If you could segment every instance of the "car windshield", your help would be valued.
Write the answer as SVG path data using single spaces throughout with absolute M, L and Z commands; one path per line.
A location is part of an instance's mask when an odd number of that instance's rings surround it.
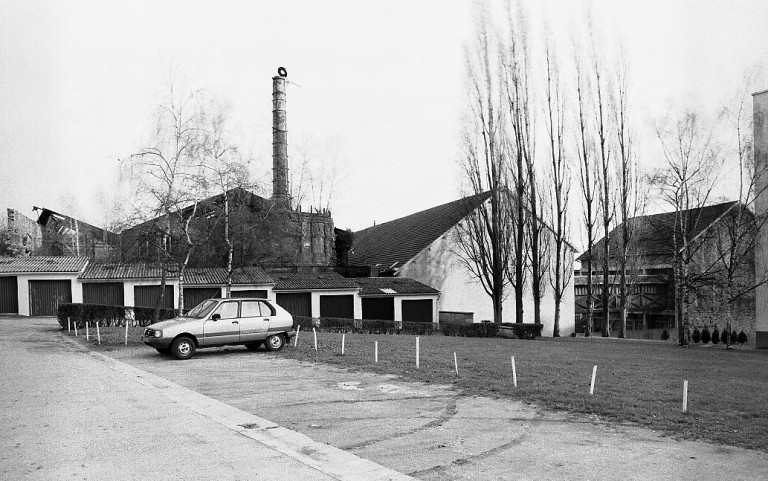
M 202 302 L 192 309 L 186 316 L 187 317 L 196 318 L 200 319 L 206 317 L 213 309 L 217 304 L 217 302 L 209 299 Z

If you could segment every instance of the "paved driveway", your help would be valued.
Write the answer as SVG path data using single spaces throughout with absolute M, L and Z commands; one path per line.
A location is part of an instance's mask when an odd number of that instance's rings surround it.
M 451 387 L 405 382 L 387 376 L 349 372 L 324 365 L 303 364 L 266 351 L 250 352 L 241 347 L 199 351 L 194 359 L 182 362 L 160 356 L 151 348 L 140 347 L 104 353 L 110 357 L 78 351 L 49 321 L 0 321 L 2 383 L 24 383 L 23 395 L 1 394 L 5 422 L 25 431 L 24 444 L 51 444 L 49 427 L 55 423 L 71 429 L 67 442 L 76 446 L 74 450 L 58 448 L 50 463 L 69 463 L 69 472 L 77 472 L 77 463 L 99 462 L 100 445 L 93 442 L 112 429 L 129 429 L 130 420 L 120 417 L 127 411 L 154 413 L 127 434 L 138 437 L 107 450 L 125 451 L 136 444 L 162 446 L 194 439 L 200 446 L 185 447 L 188 456 L 201 456 L 215 444 L 217 456 L 204 461 L 212 474 L 221 462 L 222 479 L 238 479 L 229 458 L 240 458 L 249 450 L 267 448 L 279 438 L 287 440 L 270 453 L 282 469 L 264 479 L 344 479 L 343 463 L 371 462 L 369 479 L 391 479 L 401 472 L 419 479 L 762 479 L 768 471 L 768 457 L 763 453 L 696 442 L 678 442 L 644 429 L 603 424 L 597 420 L 544 411 L 518 402 L 459 396 Z M 4 436 L 3 475 L 19 468 L 34 474 L 37 467 L 7 454 L 18 435 Z M 80 409 L 59 406 L 89 385 L 90 396 L 104 395 L 104 400 Z M 28 420 L 25 427 L 4 413 L 21 405 L 21 412 L 47 413 L 44 419 Z M 71 363 L 65 380 L 25 371 L 40 370 L 57 372 L 53 364 Z M 39 332 L 19 340 L 12 325 L 31 322 Z M 327 444 L 354 455 L 344 461 L 329 461 L 335 452 L 321 453 Z M 156 457 L 178 463 L 183 455 L 161 448 Z M 335 472 L 312 463 L 324 458 Z M 105 392 L 99 379 L 107 379 L 110 392 Z M 179 427 L 179 433 L 169 430 L 167 422 Z M 68 452 L 76 453 L 71 462 L 65 457 Z M 6 367 L 10 361 L 15 368 L 12 373 Z M 42 366 L 34 359 L 47 359 Z M 151 442 L 159 436 L 163 443 Z

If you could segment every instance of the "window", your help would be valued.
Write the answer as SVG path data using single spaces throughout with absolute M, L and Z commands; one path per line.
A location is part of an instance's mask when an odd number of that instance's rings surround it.
M 213 314 L 219 314 L 221 317 L 221 319 L 230 319 L 238 317 L 238 302 L 222 302 Z
M 258 317 L 264 315 L 269 315 L 264 313 L 263 315 L 260 307 L 260 303 L 256 301 L 242 301 L 242 317 Z

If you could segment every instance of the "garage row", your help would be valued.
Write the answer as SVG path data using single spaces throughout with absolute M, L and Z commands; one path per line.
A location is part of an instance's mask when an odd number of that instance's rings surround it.
M 260 297 L 275 301 L 294 315 L 301 316 L 388 320 L 414 322 L 438 322 L 437 303 L 440 292 L 415 280 L 396 277 L 346 278 L 334 272 L 290 273 L 265 272 L 261 267 L 245 267 L 234 270 L 232 277 L 231 297 Z M 28 316 L 55 316 L 60 303 L 80 302 L 97 304 L 153 307 L 161 291 L 162 270 L 157 266 L 142 263 L 98 264 L 81 257 L 23 257 L 19 258 L 0 258 L 0 313 Z M 220 297 L 227 284 L 227 273 L 225 268 L 188 268 L 184 276 L 183 309 L 189 309 L 207 298 Z M 166 277 L 163 307 L 178 308 L 180 283 L 177 273 Z

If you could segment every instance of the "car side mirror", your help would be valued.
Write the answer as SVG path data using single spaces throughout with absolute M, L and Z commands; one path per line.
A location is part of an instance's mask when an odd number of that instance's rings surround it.
M 221 319 L 221 315 L 218 313 L 216 313 L 211 316 L 211 320 L 216 321 L 220 319 Z

